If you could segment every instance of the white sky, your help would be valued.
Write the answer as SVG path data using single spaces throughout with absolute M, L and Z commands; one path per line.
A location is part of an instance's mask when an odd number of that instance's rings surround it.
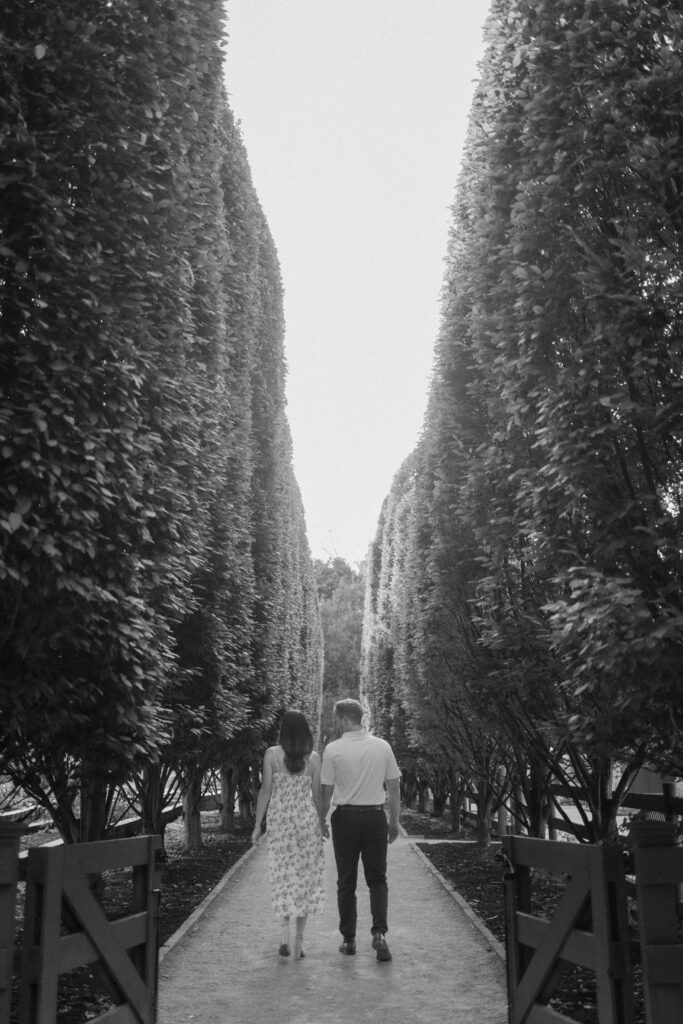
M 294 468 L 303 498 L 312 555 L 323 560 L 340 555 L 354 566 L 365 557 L 394 474 L 415 445 L 422 423 L 436 334 L 450 214 L 489 0 L 227 0 L 229 36 L 225 77 L 232 109 L 240 122 L 255 186 L 278 250 L 284 287 L 288 415 L 294 441 Z

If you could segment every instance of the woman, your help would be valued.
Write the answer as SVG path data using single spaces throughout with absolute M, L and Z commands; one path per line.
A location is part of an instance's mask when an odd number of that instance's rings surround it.
M 268 859 L 274 910 L 280 916 L 281 928 L 279 955 L 290 956 L 290 918 L 296 918 L 294 959 L 304 958 L 303 937 L 308 914 L 321 911 L 324 904 L 324 859 L 320 817 L 322 808 L 320 776 L 321 759 L 313 749 L 313 737 L 306 717 L 299 711 L 287 710 L 282 718 L 278 745 L 268 748 L 264 756 L 262 782 L 257 800 L 252 843 L 259 842 L 263 820 L 267 810 Z

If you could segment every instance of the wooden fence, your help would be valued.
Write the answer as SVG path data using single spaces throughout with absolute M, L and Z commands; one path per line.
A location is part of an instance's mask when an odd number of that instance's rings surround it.
M 9 1021 L 10 1010 L 14 944 L 16 891 L 18 876 L 18 856 L 19 842 L 22 830 L 20 825 L 8 823 L 0 826 L 0 1022 Z
M 158 908 L 160 896 L 159 857 L 162 842 L 158 836 L 140 836 L 142 822 L 139 816 L 124 818 L 111 827 L 107 841 L 67 845 L 60 839 L 19 852 L 21 835 L 50 827 L 52 823 L 40 817 L 42 811 L 37 805 L 27 804 L 0 813 L 0 1024 L 9 1020 L 14 966 L 15 915 L 17 882 L 26 883 L 24 942 L 19 973 L 21 978 L 19 1024 L 53 1024 L 56 1019 L 56 997 L 59 975 L 93 962 L 115 1006 L 103 1018 L 110 1024 L 152 1024 L 156 1015 L 156 977 L 158 954 Z M 123 867 L 132 868 L 131 914 L 114 922 L 107 922 L 90 888 L 88 876 Z M 165 807 L 162 817 L 166 824 L 182 815 L 182 803 Z M 212 795 L 202 797 L 202 810 L 212 810 L 219 806 Z M 63 924 L 67 934 L 59 935 Z M 60 915 L 63 904 L 65 921 Z
M 617 810 L 625 812 L 641 812 L 644 817 L 661 819 L 668 822 L 676 817 L 683 818 L 683 797 L 676 796 L 675 783 L 663 782 L 660 793 L 628 792 L 620 801 Z M 548 817 L 547 826 L 552 838 L 557 832 L 575 837 L 581 842 L 589 842 L 591 837 L 589 829 L 580 821 L 571 819 L 569 814 L 562 815 L 561 810 L 563 797 L 574 801 L 583 799 L 583 791 L 578 787 L 563 786 L 558 784 L 551 784 L 548 789 L 556 810 Z M 497 820 L 492 825 L 493 832 L 500 838 L 512 831 L 518 834 L 524 831 L 514 819 L 510 828 L 510 815 L 505 803 L 498 806 Z M 478 820 L 476 791 L 472 790 L 465 796 L 462 816 L 471 822 Z
M 46 831 L 55 828 L 52 819 L 44 817 L 44 810 L 36 805 L 28 804 L 11 810 L 0 812 L 0 828 L 6 823 L 21 823 L 23 835 Z M 140 833 L 142 826 L 142 820 L 138 814 L 122 818 L 109 826 L 106 833 L 107 839 L 122 838 L 128 838 Z M 164 825 L 174 821 L 182 815 L 183 811 L 182 803 L 175 803 L 164 808 L 161 815 L 161 821 Z M 202 808 L 215 806 L 215 800 L 211 798 L 204 798 L 202 802 Z
M 598 1024 L 633 1024 L 634 1016 L 630 937 L 628 923 L 628 892 L 632 891 L 637 907 L 639 949 L 647 1024 L 677 1024 L 683 1020 L 683 946 L 678 894 L 683 883 L 683 847 L 677 846 L 676 826 L 671 822 L 638 821 L 632 829 L 633 853 L 632 862 L 619 847 L 568 843 L 514 836 L 504 837 L 506 932 L 509 1002 L 509 1024 L 572 1024 L 571 1020 L 549 1005 L 568 966 L 579 965 L 595 974 Z M 533 872 L 540 869 L 566 876 L 567 885 L 550 920 L 532 914 Z
M 60 976 L 85 965 L 91 965 L 114 1006 L 92 1021 L 110 1024 L 153 1024 L 156 1019 L 160 878 L 158 861 L 162 843 L 157 835 L 71 845 L 58 843 L 29 849 L 26 861 L 26 883 L 23 943 L 21 951 L 18 1024 L 54 1024 L 57 1018 L 57 995 Z M 17 878 L 19 829 L 15 829 L 14 844 L 0 844 L 0 880 L 7 880 L 7 894 L 0 883 L 0 1021 L 8 1021 L 13 957 L 15 891 Z M 130 897 L 126 915 L 109 921 L 96 894 L 96 881 L 106 870 L 131 869 L 128 875 Z
M 666 1024 L 683 1021 L 683 952 L 680 892 L 683 884 L 683 847 L 677 845 L 677 834 L 673 823 L 644 822 L 636 823 L 633 830 L 634 846 L 634 867 L 636 882 L 641 963 L 643 974 L 646 1016 L 649 1024 Z
M 571 1020 L 547 1006 L 568 966 L 577 964 L 595 973 L 599 1024 L 633 1024 L 633 999 L 622 854 L 614 847 L 571 844 L 521 837 L 508 836 L 502 842 L 510 869 L 506 874 L 505 883 L 509 1024 L 557 1024 Z M 539 868 L 567 876 L 567 885 L 550 921 L 532 914 L 531 870 Z
M 661 793 L 628 792 L 620 800 L 618 810 L 629 812 L 634 811 L 669 822 L 676 816 L 683 816 L 683 799 L 675 795 L 675 785 L 670 782 L 663 782 Z M 581 822 L 571 821 L 557 813 L 549 817 L 548 824 L 549 829 L 574 836 L 581 841 L 587 841 L 590 837 L 586 828 Z M 562 797 L 581 801 L 583 791 L 578 787 L 569 787 L 557 785 L 550 785 L 550 792 L 556 801 Z
M 9 810 L 0 811 L 0 829 L 6 824 L 21 824 L 23 834 L 30 834 L 55 828 L 52 820 L 44 817 L 44 810 L 36 804 L 26 804 Z M 142 818 L 136 814 L 122 818 L 109 826 L 106 832 L 107 839 L 134 837 L 142 831 Z M 183 815 L 182 801 L 167 805 L 161 812 L 161 822 L 164 826 L 174 821 Z M 213 794 L 207 794 L 201 798 L 200 807 L 202 811 L 220 809 L 220 803 Z
M 663 782 L 660 792 L 629 792 L 619 801 L 619 819 L 627 819 L 632 856 L 624 848 L 589 845 L 592 832 L 586 823 L 564 811 L 562 800 L 581 801 L 584 793 L 577 787 L 550 786 L 555 809 L 548 821 L 550 841 L 509 834 L 508 812 L 502 807 L 493 829 L 501 839 L 508 868 L 505 883 L 510 1024 L 572 1024 L 548 1004 L 564 972 L 573 964 L 591 969 L 595 975 L 599 1024 L 633 1024 L 633 1007 L 630 993 L 627 934 L 627 916 L 630 907 L 637 914 L 638 936 L 631 936 L 642 971 L 646 1024 L 683 1024 L 683 847 L 679 846 L 678 824 L 683 817 L 683 799 L 677 795 L 674 782 Z M 530 913 L 530 888 L 535 870 L 558 872 L 569 879 L 566 891 L 550 923 Z M 580 843 L 557 841 L 562 833 Z M 519 831 L 513 818 L 512 831 Z

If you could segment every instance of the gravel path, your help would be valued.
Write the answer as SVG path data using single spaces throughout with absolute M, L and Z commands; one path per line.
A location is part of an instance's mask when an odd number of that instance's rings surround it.
M 507 1024 L 505 973 L 497 944 L 486 939 L 457 900 L 453 898 L 412 842 L 404 835 L 389 847 L 389 931 L 386 936 L 394 958 L 390 963 L 378 963 L 371 948 L 368 897 L 361 869 L 358 890 L 359 915 L 356 957 L 340 955 L 335 891 L 336 879 L 331 843 L 326 843 L 327 903 L 324 913 L 309 918 L 305 944 L 306 958 L 297 962 L 278 957 L 279 929 L 271 908 L 265 848 L 263 843 L 237 865 L 183 932 L 164 949 L 160 969 L 158 1024 L 276 1024 L 443 1024 Z

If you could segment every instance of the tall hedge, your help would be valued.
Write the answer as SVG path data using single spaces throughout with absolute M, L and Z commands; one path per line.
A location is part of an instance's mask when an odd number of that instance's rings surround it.
M 319 657 L 310 557 L 302 540 L 303 510 L 292 496 L 291 456 L 285 419 L 282 298 L 275 250 L 250 179 L 247 159 L 223 87 L 222 4 L 215 0 L 174 0 L 163 5 L 136 0 L 101 6 L 69 0 L 52 8 L 11 0 L 0 11 L 0 102 L 3 130 L 0 158 L 0 711 L 3 766 L 49 806 L 69 839 L 102 832 L 101 797 L 137 765 L 170 756 L 181 773 L 207 763 L 250 719 L 261 720 L 262 693 L 269 688 L 285 703 L 292 689 L 280 676 L 291 650 L 309 668 Z M 275 627 L 291 590 L 304 592 L 309 632 Z M 321 681 L 311 669 L 305 680 L 315 694 Z M 282 642 L 262 651 L 273 628 Z M 81 788 L 81 821 L 73 801 Z
M 454 206 L 440 332 L 436 342 L 433 382 L 416 466 L 404 584 L 418 598 L 418 634 L 411 646 L 420 701 L 459 693 L 458 710 L 499 740 L 501 755 L 516 773 L 527 771 L 530 790 L 545 775 L 566 770 L 590 790 L 595 836 L 613 834 L 612 767 L 627 765 L 618 785 L 626 786 L 643 760 L 673 768 L 683 760 L 680 744 L 681 701 L 676 676 L 683 634 L 680 523 L 681 436 L 678 411 L 680 383 L 681 153 L 682 15 L 673 6 L 654 3 L 494 0 Z M 526 768 L 513 764 L 518 750 L 525 750 Z M 397 557 L 382 547 L 381 559 Z

